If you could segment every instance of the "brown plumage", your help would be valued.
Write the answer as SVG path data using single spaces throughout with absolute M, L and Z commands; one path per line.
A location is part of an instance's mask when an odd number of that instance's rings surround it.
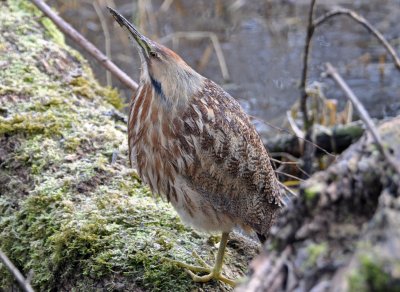
M 129 156 L 132 166 L 136 168 L 144 182 L 148 184 L 153 192 L 161 195 L 171 202 L 183 221 L 196 228 L 207 231 L 222 231 L 226 236 L 237 225 L 246 230 L 253 229 L 261 238 L 265 238 L 281 205 L 281 201 L 278 183 L 267 153 L 259 136 L 238 102 L 215 83 L 199 74 L 190 67 L 173 51 L 144 37 L 124 18 L 114 10 L 109 9 L 120 25 L 127 29 L 137 45 L 142 63 L 140 85 L 131 103 L 128 125 Z M 195 280 L 202 281 L 214 278 L 222 279 L 216 263 L 208 278 L 192 275 Z

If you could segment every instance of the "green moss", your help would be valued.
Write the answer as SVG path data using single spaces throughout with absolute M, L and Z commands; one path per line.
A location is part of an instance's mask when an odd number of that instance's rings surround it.
M 81 140 L 80 138 L 75 136 L 70 136 L 72 137 L 68 137 L 65 141 L 65 146 L 66 150 L 70 150 L 71 152 L 75 152 L 79 147 L 81 144 Z
M 81 76 L 74 78 L 70 83 L 73 87 L 74 93 L 87 98 L 93 98 L 94 94 L 95 96 L 95 90 L 94 92 L 93 87 L 91 84 L 89 80 Z
M 111 88 L 107 88 L 101 87 L 96 83 L 92 82 L 91 79 L 85 78 L 81 76 L 71 79 L 70 85 L 74 86 L 74 93 L 87 98 L 92 99 L 96 96 L 103 96 L 105 101 L 112 105 L 118 109 L 122 109 L 125 105 L 122 99 L 116 90 Z
M 11 251 L 11 256 L 27 263 L 24 268 L 35 270 L 33 284 L 41 290 L 56 287 L 59 273 L 71 277 L 78 270 L 84 276 L 99 279 L 113 273 L 135 276 L 141 275 L 136 284 L 154 290 L 173 289 L 175 285 L 188 288 L 192 283 L 183 270 L 162 260 L 171 252 L 183 260 L 189 260 L 185 253 L 189 253 L 193 241 L 182 243 L 178 247 L 174 238 L 180 237 L 184 234 L 190 235 L 191 231 L 183 227 L 178 219 L 168 206 L 161 202 L 156 203 L 139 194 L 129 196 L 111 191 L 106 187 L 95 196 L 74 196 L 71 188 L 63 186 L 58 180 L 52 179 L 41 185 L 34 195 L 29 196 L 19 211 L 14 214 L 13 219 L 0 224 L 3 230 L 2 235 L 3 242 L 2 247 Z M 136 181 L 131 181 L 131 188 L 140 191 Z M 68 271 L 61 271 L 68 262 Z M 73 203 L 72 199 L 81 201 L 79 205 Z M 30 242 L 34 243 L 31 247 L 25 246 Z M 26 248 L 15 248 L 23 245 Z
M 105 96 L 105 100 L 112 105 L 117 109 L 121 110 L 122 109 L 127 105 L 125 104 L 117 91 L 117 90 L 107 87 L 108 88 L 103 88 L 102 96 L 103 95 Z
M 55 43 L 61 46 L 65 46 L 65 39 L 63 34 L 59 31 L 55 25 L 49 18 L 45 17 L 44 16 L 41 20 L 42 25 L 46 28 L 46 32 L 49 34 L 50 38 L 52 38 Z
M 7 4 L 11 12 L 24 12 L 30 14 L 28 15 L 40 16 L 41 14 L 41 12 L 37 9 L 35 5 L 29 1 L 21 0 L 15 0 L 11 1 L 8 1 Z
M 309 202 L 314 200 L 322 191 L 324 187 L 324 185 L 322 184 L 316 184 L 309 187 L 307 187 L 304 191 L 305 200 Z
M 39 134 L 54 135 L 52 134 L 60 135 L 62 129 L 68 128 L 71 126 L 69 121 L 56 116 L 56 113 L 51 112 L 47 112 L 43 114 L 35 113 L 18 114 L 14 115 L 10 118 L 4 118 L 0 117 L 0 135 L 5 134 L 18 133 L 35 134 Z
M 48 155 L 44 156 L 43 152 L 48 150 L 53 151 L 56 142 L 52 139 L 48 139 L 41 135 L 37 135 L 32 139 L 26 140 L 22 142 L 20 147 L 16 149 L 15 154 L 15 159 L 23 163 L 27 167 L 31 167 L 30 171 L 34 174 L 40 174 L 42 170 L 46 167 L 51 163 L 56 163 L 60 161 L 60 156 L 56 157 L 56 153 L 52 153 L 52 156 Z
M 375 258 L 371 255 L 360 255 L 359 258 L 359 265 L 358 269 L 352 272 L 349 277 L 349 291 L 400 291 L 400 286 L 392 285 L 390 276 L 384 269 L 384 265 L 379 259 Z

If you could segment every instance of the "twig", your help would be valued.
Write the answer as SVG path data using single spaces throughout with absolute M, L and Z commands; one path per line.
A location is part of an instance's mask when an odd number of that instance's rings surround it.
M 287 191 L 294 197 L 296 197 L 299 195 L 297 194 L 283 183 L 279 181 L 278 180 L 278 184 Z
M 329 76 L 335 81 L 345 94 L 347 98 L 351 101 L 354 107 L 359 113 L 361 118 L 371 133 L 372 136 L 380 151 L 387 161 L 394 169 L 396 171 L 400 174 L 400 168 L 396 162 L 389 153 L 386 148 L 383 147 L 383 144 L 379 134 L 375 126 L 368 113 L 362 104 L 354 93 L 340 75 L 334 67 L 330 63 L 326 63 L 326 71 Z
M 14 277 L 18 283 L 20 288 L 24 291 L 27 292 L 32 292 L 34 291 L 29 282 L 24 277 L 21 273 L 8 258 L 0 249 L 0 260 Z
M 309 13 L 308 16 L 308 21 L 306 38 L 304 50 L 303 61 L 303 67 L 300 84 L 301 95 L 300 104 L 300 109 L 303 115 L 303 126 L 305 134 L 304 138 L 310 140 L 312 139 L 313 135 L 312 121 L 308 115 L 307 103 L 307 99 L 308 95 L 306 91 L 306 86 L 308 67 L 308 61 L 310 49 L 311 39 L 314 32 L 313 21 L 314 9 L 316 0 L 311 0 Z M 309 143 L 305 145 L 301 145 L 303 149 L 303 167 L 307 173 L 311 173 L 313 168 L 313 158 L 315 151 L 315 147 Z
M 291 115 L 290 111 L 286 111 L 288 112 L 286 113 L 289 124 L 290 125 L 292 130 L 297 137 L 299 137 L 299 139 L 304 139 L 305 135 L 303 131 L 298 127 L 295 121 Z
M 335 68 L 328 62 L 326 65 L 326 71 L 328 75 L 334 79 L 334 80 L 339 86 L 343 91 L 348 99 L 352 102 L 354 106 L 358 111 L 362 119 L 371 132 L 374 139 L 381 151 L 383 151 L 382 142 L 378 133 L 368 113 L 362 104 L 358 99 L 353 92 L 348 86 L 347 84 L 339 74 Z
M 284 161 L 283 161 L 276 159 L 270 157 L 270 160 L 279 164 L 284 165 L 295 165 L 299 164 L 299 162 L 291 161 L 288 162 Z
M 99 19 L 101 24 L 102 29 L 104 34 L 106 55 L 108 59 L 111 59 L 111 51 L 110 36 L 107 24 L 103 13 L 97 2 L 99 0 L 95 0 L 92 4 Z M 107 70 L 106 71 L 106 76 L 107 86 L 112 87 L 111 71 Z
M 271 152 L 270 155 L 272 157 L 284 157 L 289 160 L 293 162 L 290 162 L 294 164 L 298 164 L 300 163 L 298 158 L 288 153 L 284 152 Z M 280 161 L 279 161 L 279 163 L 284 163 Z
M 299 166 L 300 163 L 297 158 L 288 153 L 282 152 L 272 152 L 274 153 L 270 153 L 270 160 L 281 165 L 281 166 L 292 165 L 293 165 L 301 172 L 307 177 L 310 177 L 310 175 L 304 170 Z M 278 156 L 285 157 L 290 160 L 289 162 L 283 161 L 273 158 L 274 156 Z
M 304 148 L 304 142 L 305 134 L 297 125 L 295 121 L 291 115 L 290 111 L 287 111 L 286 115 L 290 126 L 295 135 L 296 136 L 297 136 L 299 140 L 300 152 L 303 152 Z
M 363 26 L 377 38 L 379 42 L 381 42 L 387 51 L 391 56 L 397 69 L 400 70 L 400 58 L 396 53 L 394 49 L 380 32 L 368 21 L 363 17 L 352 10 L 340 7 L 338 7 L 321 16 L 316 19 L 315 20 L 312 25 L 314 29 L 319 26 L 325 22 L 329 19 L 337 15 L 346 15 L 357 22 Z
M 313 20 L 314 8 L 316 0 L 311 0 L 310 8 L 308 18 L 308 22 L 306 38 L 304 47 L 303 60 L 303 66 L 300 84 L 301 96 L 300 102 L 300 106 L 303 116 L 304 129 L 307 132 L 310 126 L 310 121 L 308 116 L 307 107 L 307 97 L 306 86 L 308 67 L 308 61 L 311 41 L 314 30 Z
M 283 175 L 294 179 L 299 181 L 304 182 L 304 180 L 296 176 L 283 172 L 276 170 L 275 169 L 275 173 Z
M 69 24 L 56 14 L 52 10 L 48 5 L 41 0 L 31 0 L 45 15 L 51 19 L 60 30 L 70 37 L 77 43 L 85 50 L 89 53 L 126 86 L 135 91 L 138 87 L 138 84 L 134 81 L 125 73 L 111 61 L 98 49 L 90 42 L 85 38 Z
M 209 62 L 213 52 L 213 48 L 211 44 L 209 44 L 204 51 L 201 58 L 200 59 L 197 65 L 197 71 L 202 72 Z
M 309 178 L 311 175 L 304 170 L 300 167 L 297 165 L 296 164 L 296 168 L 303 174 L 305 178 Z
M 166 11 L 169 9 L 174 0 L 164 0 L 161 6 L 160 5 L 160 10 L 165 12 Z
M 290 135 L 293 135 L 293 133 L 285 129 L 272 124 L 267 122 L 264 120 L 258 117 L 252 115 L 248 115 L 250 118 L 258 121 L 276 130 L 277 131 L 286 133 Z M 328 151 L 314 143 L 310 140 L 294 135 L 297 138 L 302 140 L 307 143 L 311 144 L 325 154 L 325 155 L 330 156 L 335 159 L 337 158 L 337 156 L 333 154 L 328 152 Z

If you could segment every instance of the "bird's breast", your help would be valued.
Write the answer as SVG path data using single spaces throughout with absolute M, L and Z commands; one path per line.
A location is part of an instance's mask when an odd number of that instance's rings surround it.
M 164 195 L 170 200 L 170 195 L 174 196 L 174 192 L 171 188 L 176 176 L 176 164 L 180 161 L 182 154 L 180 150 L 178 135 L 180 124 L 176 122 L 174 111 L 170 111 L 166 110 L 153 88 L 149 85 L 145 85 L 139 88 L 138 92 L 132 101 L 130 109 L 128 128 L 129 155 L 132 166 L 136 168 L 142 180 L 149 185 L 152 191 L 159 194 Z
M 200 146 L 194 144 L 195 139 L 187 138 L 201 135 L 197 122 L 187 122 L 192 118 L 200 114 L 194 109 L 186 110 L 186 116 L 179 116 L 165 109 L 155 95 L 150 86 L 143 86 L 138 91 L 131 104 L 128 126 L 129 154 L 132 166 L 136 168 L 141 179 L 149 186 L 153 193 L 157 193 L 170 201 L 181 217 L 188 224 L 203 230 L 231 230 L 234 223 L 233 219 L 228 216 L 216 211 L 214 207 L 200 194 L 189 186 L 185 180 L 184 174 L 192 168 L 196 167 L 195 148 Z

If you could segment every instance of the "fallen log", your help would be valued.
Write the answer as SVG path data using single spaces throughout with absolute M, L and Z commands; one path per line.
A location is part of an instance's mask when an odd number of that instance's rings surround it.
M 273 229 L 262 254 L 251 263 L 252 272 L 248 282 L 239 288 L 239 291 L 398 291 L 400 284 L 400 275 L 398 271 L 400 260 L 400 177 L 382 156 L 369 134 L 365 134 L 359 141 L 350 147 L 326 170 L 317 173 L 301 185 L 300 194 L 282 213 Z M 384 144 L 397 162 L 400 163 L 400 116 L 380 124 L 378 129 Z
M 323 155 L 327 152 L 336 154 L 340 154 L 342 152 L 359 139 L 364 134 L 364 127 L 361 121 L 357 121 L 344 125 L 338 125 L 331 128 L 319 126 L 314 129 L 314 142 L 318 147 L 314 153 L 318 157 Z M 303 141 L 294 135 L 287 134 L 277 136 L 275 139 L 271 139 L 265 142 L 266 148 L 272 153 L 286 153 L 296 157 L 301 157 L 303 153 L 303 149 L 302 144 L 310 142 Z

